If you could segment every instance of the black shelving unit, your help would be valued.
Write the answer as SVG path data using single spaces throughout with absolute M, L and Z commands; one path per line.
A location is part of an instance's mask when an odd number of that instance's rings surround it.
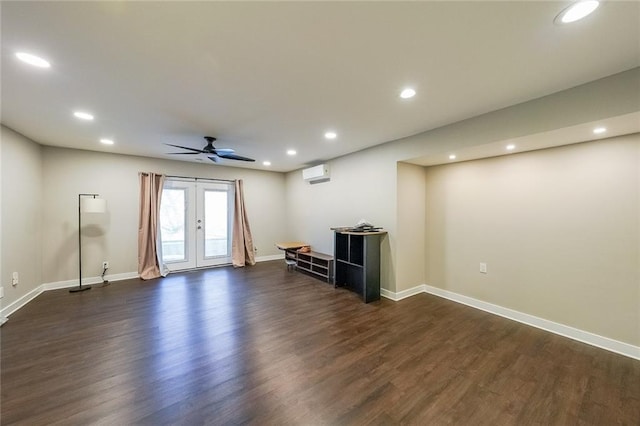
M 333 271 L 333 257 L 326 254 L 315 252 L 309 252 L 305 253 L 297 252 L 297 259 L 296 266 L 298 270 L 302 270 L 320 277 L 324 279 L 328 282 L 331 282 Z
M 364 232 L 335 231 L 334 246 L 335 267 L 334 278 L 336 287 L 343 286 L 359 294 L 365 303 L 371 302 L 380 299 L 380 245 L 381 237 L 385 235 L 386 231 Z

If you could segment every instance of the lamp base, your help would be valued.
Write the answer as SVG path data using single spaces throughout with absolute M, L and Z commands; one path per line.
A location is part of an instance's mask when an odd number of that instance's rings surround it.
M 75 287 L 69 290 L 70 293 L 81 292 L 86 290 L 90 290 L 91 288 L 91 286 L 78 286 L 80 287 Z

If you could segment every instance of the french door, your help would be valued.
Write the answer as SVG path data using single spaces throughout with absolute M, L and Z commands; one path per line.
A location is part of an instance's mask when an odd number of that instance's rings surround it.
M 234 193 L 234 185 L 230 182 L 193 181 L 195 180 L 167 178 L 164 183 L 160 213 L 160 224 L 163 261 L 171 271 L 190 269 L 231 263 L 231 241 Z

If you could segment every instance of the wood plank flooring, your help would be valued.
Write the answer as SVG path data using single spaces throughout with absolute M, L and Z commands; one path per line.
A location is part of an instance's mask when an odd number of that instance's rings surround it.
M 234 425 L 243 424 L 270 425 L 640 425 L 640 362 L 423 293 L 396 303 L 385 299 L 365 305 L 352 293 L 300 273 L 287 272 L 283 261 L 273 261 L 242 269 L 220 268 L 174 275 L 154 281 L 129 280 L 71 295 L 67 290 L 48 291 L 11 316 L 1 330 L 1 425 L 45 425 Z

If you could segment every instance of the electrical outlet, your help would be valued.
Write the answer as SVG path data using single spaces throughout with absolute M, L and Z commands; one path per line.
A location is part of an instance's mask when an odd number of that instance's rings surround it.
M 0 286 L 0 299 L 4 297 L 4 287 Z
M 487 263 L 482 263 L 481 261 L 480 266 L 480 273 L 488 274 L 487 273 Z
M 17 286 L 19 283 L 19 276 L 18 272 L 13 272 L 12 275 L 12 286 Z
M 108 261 L 104 261 L 103 260 L 102 265 L 103 270 L 108 269 L 109 267 L 109 263 Z

